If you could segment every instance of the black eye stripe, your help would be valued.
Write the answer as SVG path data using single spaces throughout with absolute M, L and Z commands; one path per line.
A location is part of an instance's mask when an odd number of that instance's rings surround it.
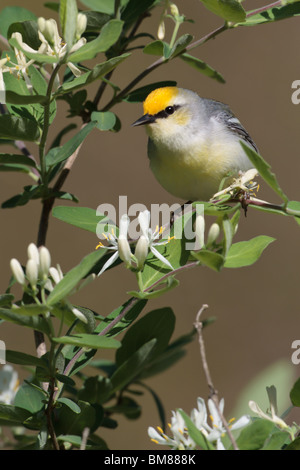
M 154 117 L 155 119 L 160 118 L 166 118 L 173 114 L 179 107 L 180 109 L 180 105 L 172 105 L 174 106 L 169 106 L 167 107 L 163 110 L 155 114 Z

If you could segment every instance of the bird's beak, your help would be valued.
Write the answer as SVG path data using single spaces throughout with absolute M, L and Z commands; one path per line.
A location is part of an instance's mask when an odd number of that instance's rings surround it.
M 147 113 L 133 123 L 132 126 L 138 126 L 143 125 L 150 124 L 155 122 L 155 118 L 154 116 Z

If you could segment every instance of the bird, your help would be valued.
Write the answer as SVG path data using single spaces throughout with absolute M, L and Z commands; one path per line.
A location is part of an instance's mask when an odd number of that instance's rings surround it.
M 157 180 L 164 189 L 175 197 L 188 201 L 209 201 L 219 189 L 222 181 L 228 186 L 236 177 L 254 167 L 240 143 L 240 140 L 258 153 L 258 148 L 248 133 L 227 105 L 215 100 L 200 97 L 196 92 L 175 86 L 159 87 L 150 92 L 143 103 L 144 114 L 131 125 L 138 126 L 145 125 L 148 136 L 148 142 L 147 151 L 150 163 L 150 167 Z

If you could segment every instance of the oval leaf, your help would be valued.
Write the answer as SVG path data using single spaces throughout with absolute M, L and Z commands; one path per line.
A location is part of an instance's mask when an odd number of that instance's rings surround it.
M 250 240 L 236 243 L 231 246 L 225 261 L 225 268 L 235 268 L 252 265 L 254 263 L 258 260 L 265 248 L 276 239 L 268 236 L 261 235 Z

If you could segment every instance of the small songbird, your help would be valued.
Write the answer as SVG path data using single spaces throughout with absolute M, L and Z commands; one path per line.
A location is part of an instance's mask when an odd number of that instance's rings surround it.
M 141 118 L 134 122 L 133 126 L 145 125 L 148 136 L 148 154 L 151 169 L 159 183 L 171 194 L 186 201 L 207 201 L 218 191 L 222 180 L 227 187 L 234 178 L 238 177 L 240 172 L 244 172 L 253 167 L 240 143 L 241 140 L 257 152 L 257 146 L 227 105 L 210 99 L 201 98 L 194 92 L 187 89 L 175 87 L 164 87 L 156 89 L 149 94 L 143 104 L 144 114 Z

